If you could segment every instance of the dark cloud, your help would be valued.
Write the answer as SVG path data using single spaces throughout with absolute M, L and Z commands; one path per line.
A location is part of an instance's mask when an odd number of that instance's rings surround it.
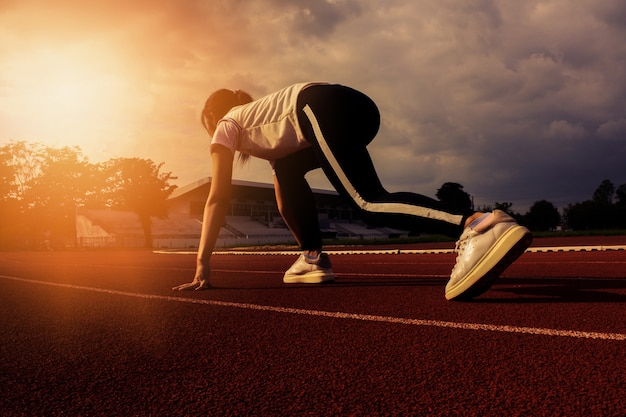
M 620 0 L 608 0 L 604 1 L 589 1 L 589 7 L 592 13 L 601 20 L 612 26 L 622 30 L 626 29 L 626 3 Z
M 370 95 L 381 108 L 383 127 L 370 148 L 386 187 L 396 190 L 406 189 L 431 195 L 446 181 L 460 182 L 479 204 L 508 201 L 521 212 L 536 200 L 547 199 L 560 206 L 588 198 L 603 179 L 610 179 L 616 184 L 626 183 L 623 162 L 626 158 L 626 42 L 626 5 L 622 0 L 540 1 L 475 0 L 463 2 L 449 0 L 325 1 L 252 0 L 112 1 L 107 2 L 59 0 L 43 10 L 39 2 L 25 0 L 4 5 L 0 20 L 11 42 L 0 43 L 0 50 L 10 52 L 17 42 L 42 41 L 53 35 L 61 44 L 92 40 L 113 45 L 119 61 L 111 66 L 134 72 L 131 95 L 142 98 L 145 108 L 132 135 L 133 150 L 154 153 L 153 158 L 165 161 L 174 174 L 189 181 L 208 174 L 208 167 L 199 160 L 206 152 L 206 138 L 197 122 L 197 110 L 211 90 L 223 87 L 244 89 L 257 97 L 295 81 L 323 80 L 351 85 Z M 245 179 L 260 179 L 254 163 L 236 174 Z M 185 143 L 188 147 L 172 153 L 171 142 Z

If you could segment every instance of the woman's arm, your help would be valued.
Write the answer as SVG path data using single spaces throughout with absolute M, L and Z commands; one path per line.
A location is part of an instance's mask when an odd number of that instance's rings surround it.
M 173 288 L 173 290 L 198 290 L 210 288 L 210 259 L 216 243 L 220 230 L 224 223 L 225 216 L 230 203 L 233 162 L 233 154 L 227 147 L 217 144 L 211 146 L 212 164 L 212 173 L 211 186 L 204 210 L 200 241 L 198 251 L 195 277 L 193 281 Z
M 212 171 L 212 177 L 210 191 L 204 209 L 202 229 L 197 260 L 198 265 L 208 265 L 212 253 L 219 234 L 220 230 L 223 225 L 227 210 L 230 203 L 233 161 L 233 155 L 230 150 L 221 145 L 213 145 L 211 154 L 213 166 Z

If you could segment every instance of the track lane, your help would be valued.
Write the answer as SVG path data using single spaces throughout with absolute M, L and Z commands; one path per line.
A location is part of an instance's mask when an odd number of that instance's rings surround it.
M 285 286 L 279 279 L 293 260 L 290 256 L 216 256 L 214 272 L 215 290 L 172 294 L 171 286 L 192 279 L 194 255 L 167 256 L 138 251 L 130 253 L 0 254 L 1 275 L 55 284 L 0 279 L 0 314 L 6 318 L 2 323 L 1 407 L 7 415 L 189 415 L 333 415 L 622 415 L 625 380 L 621 366 L 626 350 L 624 341 L 500 331 L 498 326 L 540 328 L 561 331 L 625 334 L 626 281 L 623 277 L 625 252 L 525 253 L 485 295 L 469 303 L 445 302 L 442 292 L 454 255 L 334 255 L 337 283 L 317 286 Z M 438 326 L 432 323 L 471 323 L 487 328 L 467 328 Z

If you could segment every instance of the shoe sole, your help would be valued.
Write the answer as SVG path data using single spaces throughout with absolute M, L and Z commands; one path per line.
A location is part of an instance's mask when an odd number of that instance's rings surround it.
M 497 240 L 493 246 L 464 278 L 455 286 L 445 293 L 446 300 L 468 300 L 482 294 L 490 288 L 494 282 L 501 274 L 505 270 L 526 251 L 532 241 L 532 236 L 529 230 L 522 226 L 515 226 L 508 230 Z
M 299 283 L 310 284 L 317 284 L 321 283 L 335 280 L 335 275 L 331 272 L 308 272 L 310 273 L 299 275 L 294 275 L 284 276 L 283 282 L 289 284 Z

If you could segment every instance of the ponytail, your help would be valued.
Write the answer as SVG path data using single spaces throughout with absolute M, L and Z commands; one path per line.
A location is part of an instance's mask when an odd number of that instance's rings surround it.
M 205 103 L 202 113 L 202 121 L 211 113 L 218 119 L 222 118 L 230 109 L 237 106 L 249 103 L 254 100 L 249 94 L 240 90 L 233 91 L 226 89 L 220 89 L 211 94 Z
M 240 105 L 249 103 L 253 101 L 252 97 L 247 93 L 241 90 L 235 90 L 234 93 L 235 99 L 238 104 L 236 105 Z

